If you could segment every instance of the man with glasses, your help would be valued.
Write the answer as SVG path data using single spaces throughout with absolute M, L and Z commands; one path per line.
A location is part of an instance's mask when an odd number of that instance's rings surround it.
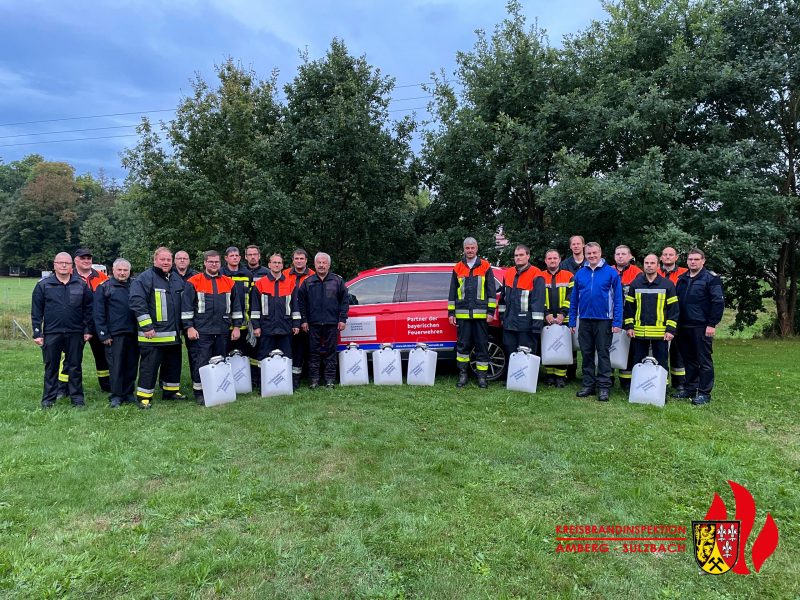
M 92 318 L 92 295 L 87 285 L 76 275 L 71 274 L 72 262 L 69 253 L 61 252 L 54 258 L 54 273 L 38 282 L 32 292 L 31 314 L 33 341 L 42 348 L 44 364 L 44 384 L 41 405 L 44 410 L 53 406 L 58 396 L 59 368 L 62 352 L 64 356 L 63 368 L 67 376 L 67 392 L 73 405 L 77 407 L 85 406 L 82 376 L 83 344 L 91 338 L 90 325 Z

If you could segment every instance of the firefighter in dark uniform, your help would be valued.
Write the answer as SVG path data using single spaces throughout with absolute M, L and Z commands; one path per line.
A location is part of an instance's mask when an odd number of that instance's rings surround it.
M 339 331 L 344 330 L 349 310 L 349 296 L 344 280 L 337 274 L 330 272 L 331 259 L 328 254 L 320 252 L 315 255 L 314 261 L 316 273 L 305 280 L 298 290 L 298 303 L 301 316 L 301 329 L 308 332 L 310 341 L 309 366 L 310 389 L 319 387 L 321 376 L 327 388 L 334 388 L 337 367 L 336 360 L 336 350 Z
M 684 364 L 680 351 L 679 344 L 677 339 L 673 339 L 669 345 L 669 369 L 671 384 L 672 388 L 676 391 L 684 390 L 685 368 Z M 677 286 L 677 280 L 682 274 L 688 271 L 688 269 L 677 265 L 678 254 L 674 247 L 666 247 L 662 250 L 661 259 L 661 265 L 659 271 L 660 275 L 670 280 L 673 284 Z
M 83 344 L 91 338 L 90 329 L 92 318 L 92 294 L 87 285 L 77 276 L 71 273 L 72 261 L 69 253 L 63 252 L 56 255 L 54 262 L 54 273 L 38 282 L 32 291 L 31 314 L 33 341 L 42 348 L 44 365 L 44 383 L 41 404 L 43 410 L 52 407 L 58 397 L 58 392 L 61 357 L 64 353 L 64 366 L 67 376 L 67 392 L 74 406 L 85 406 L 82 379 Z
M 582 235 L 572 235 L 569 240 L 569 244 L 571 252 L 570 256 L 560 262 L 560 268 L 570 272 L 574 275 L 585 263 L 585 241 Z M 571 381 L 576 379 L 577 373 L 577 350 L 573 354 L 573 364 L 567 367 L 567 379 Z
M 172 272 L 172 253 L 167 247 L 159 247 L 154 254 L 154 266 L 141 274 L 132 282 L 130 290 L 130 306 L 137 318 L 140 359 L 138 383 L 136 393 L 138 407 L 144 409 L 151 409 L 156 382 L 160 376 L 163 399 L 185 399 L 184 395 L 180 393 L 180 382 L 182 362 L 180 329 L 181 325 L 181 299 L 185 284 L 183 280 Z
M 88 248 L 80 248 L 74 254 L 74 273 L 86 283 L 93 294 L 99 285 L 108 279 L 106 274 L 97 270 L 92 267 L 93 254 Z M 110 392 L 109 369 L 104 346 L 97 338 L 93 320 L 90 323 L 90 332 L 92 336 L 88 342 L 94 358 L 97 377 L 100 389 L 106 392 Z M 67 395 L 65 385 L 67 381 L 66 371 L 62 369 L 59 375 L 59 396 Z
M 226 264 L 222 266 L 221 273 L 232 279 L 239 289 L 239 295 L 244 298 L 245 306 L 244 320 L 239 327 L 240 335 L 236 339 L 230 338 L 227 349 L 228 353 L 238 351 L 245 356 L 251 357 L 253 347 L 248 338 L 249 295 L 253 280 L 249 270 L 240 265 L 241 257 L 238 247 L 227 247 L 224 258 Z M 252 383 L 258 388 L 260 381 Z
M 673 393 L 673 398 L 692 398 L 692 405 L 703 405 L 711 402 L 711 393 L 714 384 L 713 351 L 712 344 L 716 329 L 723 315 L 724 307 L 723 287 L 720 278 L 716 273 L 705 269 L 705 255 L 700 249 L 692 249 L 687 256 L 688 272 L 680 276 L 676 287 L 679 300 L 680 313 L 677 339 L 686 369 L 685 387 L 683 391 Z
M 640 363 L 651 351 L 653 357 L 663 368 L 668 362 L 668 345 L 676 333 L 679 314 L 678 298 L 675 287 L 672 282 L 658 274 L 658 259 L 655 254 L 648 254 L 643 261 L 644 272 L 631 282 L 625 295 L 624 322 L 623 327 L 631 339 L 630 356 L 632 365 Z
M 292 337 L 292 365 L 293 380 L 295 388 L 298 386 L 306 361 L 309 349 L 309 334 L 301 329 L 298 334 Z M 294 288 L 298 290 L 303 282 L 310 276 L 316 274 L 313 270 L 308 268 L 308 253 L 303 248 L 296 248 L 292 254 L 292 266 L 284 270 L 283 274 L 293 282 Z
M 123 258 L 117 258 L 112 267 L 112 277 L 98 287 L 94 295 L 94 321 L 96 334 L 104 346 L 109 367 L 111 391 L 109 399 L 111 408 L 117 408 L 123 403 L 135 403 L 134 390 L 138 363 L 137 322 L 135 316 L 131 310 L 129 300 L 131 264 Z
M 199 273 L 199 271 L 190 266 L 190 257 L 187 251 L 183 250 L 178 250 L 174 256 L 174 265 L 172 271 L 174 273 L 181 278 L 184 282 L 193 276 Z M 188 338 L 184 329 L 183 333 L 184 341 L 186 345 L 186 351 L 188 363 L 190 368 L 191 373 L 194 369 L 192 354 L 189 350 Z
M 642 270 L 633 263 L 633 257 L 629 246 L 625 245 L 620 245 L 615 248 L 615 267 L 619 275 L 624 298 L 633 280 L 641 274 Z M 633 355 L 629 350 L 627 368 L 619 371 L 621 389 L 628 394 L 630 390 L 633 362 L 632 363 Z M 614 378 L 612 374 L 612 387 Z
M 471 351 L 475 350 L 478 386 L 483 389 L 488 387 L 487 377 L 489 364 L 488 343 L 488 319 L 492 317 L 497 305 L 494 274 L 488 261 L 477 256 L 478 244 L 474 238 L 468 237 L 463 241 L 464 257 L 454 267 L 452 275 L 448 299 L 449 322 L 457 328 L 457 338 L 456 357 L 459 374 L 457 387 L 462 388 L 467 382 Z
M 258 340 L 257 353 L 256 357 L 259 362 L 268 357 L 273 350 L 279 350 L 286 356 L 292 359 L 292 338 L 298 333 L 300 326 L 300 317 L 294 280 L 289 278 L 282 272 L 283 262 L 281 255 L 276 253 L 270 256 L 268 274 L 255 283 L 251 291 L 250 316 L 254 334 Z M 299 382 L 299 376 L 293 376 L 293 385 L 296 390 Z
M 257 281 L 267 275 L 269 269 L 260 264 L 261 255 L 258 246 L 254 245 L 248 245 L 245 250 L 246 269 L 249 273 L 251 278 L 251 290 Z M 258 340 L 254 335 L 252 322 L 248 327 L 247 344 L 244 345 L 251 368 L 252 383 L 254 388 L 260 389 L 260 376 L 259 363 L 257 358 L 258 350 Z M 250 299 L 249 294 L 244 303 L 247 309 L 245 317 L 249 322 L 249 305 Z
M 530 251 L 527 246 L 520 244 L 515 248 L 514 255 L 515 266 L 506 269 L 498 303 L 500 317 L 503 327 L 503 343 L 508 357 L 521 346 L 529 348 L 533 354 L 539 355 L 539 342 L 544 319 L 545 291 L 545 282 L 541 275 L 541 271 L 530 263 Z
M 181 320 L 188 339 L 189 351 L 192 357 L 192 369 L 191 374 L 194 396 L 199 404 L 204 404 L 203 390 L 198 369 L 208 364 L 212 357 L 225 355 L 229 340 L 237 340 L 241 334 L 239 327 L 244 319 L 244 300 L 240 294 L 239 288 L 231 278 L 220 274 L 221 260 L 219 252 L 211 250 L 204 253 L 204 272 L 196 274 L 187 281 L 182 298 Z
M 571 294 L 573 286 L 573 273 L 566 269 L 561 268 L 561 258 L 559 252 L 553 248 L 545 253 L 545 270 L 541 272 L 545 285 L 545 325 L 564 325 L 569 326 L 569 313 Z M 560 388 L 565 387 L 566 383 L 567 370 L 570 365 L 545 366 L 546 379 L 545 383 Z M 573 365 L 577 358 L 577 352 L 573 352 Z

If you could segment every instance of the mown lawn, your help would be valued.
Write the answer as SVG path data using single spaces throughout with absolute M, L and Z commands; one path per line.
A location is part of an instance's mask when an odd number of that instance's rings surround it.
M 457 394 L 450 375 L 429 389 L 363 387 L 302 392 L 289 399 L 244 398 L 231 405 L 206 410 L 188 402 L 156 402 L 152 411 L 108 410 L 86 358 L 87 410 L 72 409 L 64 401 L 51 411 L 40 411 L 41 362 L 38 350 L 22 342 L 0 341 L 3 452 L 0 456 L 0 592 L 4 597 L 249 598 L 788 598 L 800 595 L 798 407 L 800 342 L 736 341 L 717 344 L 718 386 L 711 406 L 696 409 L 683 402 L 670 402 L 665 409 L 628 405 L 617 392 L 609 404 L 574 398 L 575 387 L 529 395 L 508 392 L 498 384 L 483 394 L 474 387 Z M 781 544 L 759 574 L 703 576 L 693 561 L 691 538 L 684 554 L 556 554 L 555 527 L 560 524 L 683 524 L 703 518 L 716 490 L 733 510 L 729 478 L 751 490 L 758 506 L 755 535 L 769 510 L 780 528 Z

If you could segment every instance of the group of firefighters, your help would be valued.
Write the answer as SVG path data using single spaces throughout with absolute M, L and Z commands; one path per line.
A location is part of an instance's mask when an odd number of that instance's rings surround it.
M 660 257 L 649 253 L 642 262 L 643 270 L 634 265 L 630 247 L 623 245 L 616 246 L 613 266 L 603 259 L 601 246 L 576 234 L 570 238 L 571 255 L 563 260 L 556 249 L 545 252 L 543 271 L 530 263 L 530 249 L 521 243 L 514 248 L 514 266 L 505 270 L 498 300 L 490 263 L 477 256 L 478 246 L 475 238 L 466 238 L 463 243 L 464 255 L 453 271 L 448 304 L 450 322 L 458 327 L 457 360 L 459 371 L 457 387 L 466 386 L 471 354 L 475 354 L 478 386 L 486 389 L 489 363 L 488 344 L 488 324 L 497 309 L 503 328 L 503 342 L 507 356 L 522 346 L 539 355 L 542 328 L 546 325 L 567 325 L 577 335 L 582 358 L 582 386 L 575 396 L 584 397 L 596 395 L 598 400 L 607 401 L 614 382 L 610 359 L 613 335 L 624 331 L 630 339 L 627 367 L 619 372 L 620 386 L 626 393 L 630 391 L 633 366 L 649 355 L 671 373 L 672 397 L 690 399 L 695 406 L 710 403 L 714 380 L 712 341 L 724 310 L 723 290 L 719 275 L 704 268 L 705 254 L 698 248 L 688 251 L 686 268 L 677 266 L 678 253 L 671 247 L 663 248 Z M 572 365 L 546 367 L 546 383 L 562 388 L 568 377 L 576 377 L 577 353 L 573 353 Z
M 84 346 L 88 341 L 95 360 L 100 388 L 110 394 L 110 407 L 132 402 L 144 409 L 151 407 L 158 382 L 164 399 L 184 398 L 180 391 L 183 340 L 187 349 L 194 395 L 200 405 L 204 400 L 199 371 L 214 356 L 240 352 L 250 359 L 253 385 L 260 387 L 259 362 L 276 350 L 291 358 L 295 389 L 306 364 L 311 388 L 335 386 L 337 334 L 345 328 L 350 300 L 343 278 L 330 271 L 331 257 L 321 251 L 314 258 L 314 270 L 308 268 L 309 254 L 301 248 L 294 251 L 287 269 L 280 253 L 272 254 L 264 268 L 257 245 L 245 248 L 245 265 L 237 247 L 203 253 L 203 271 L 191 269 L 189 253 L 160 247 L 153 254 L 153 267 L 131 280 L 131 264 L 121 257 L 113 262 L 111 278 L 93 268 L 92 252 L 87 248 L 55 256 L 53 273 L 39 281 L 33 291 L 31 312 L 34 342 L 42 347 L 44 363 L 43 408 L 51 408 L 59 397 L 68 396 L 75 407 L 85 405 L 81 368 Z M 686 268 L 678 267 L 676 250 L 666 247 L 659 258 L 652 254 L 645 256 L 642 270 L 635 266 L 628 246 L 616 247 L 614 267 L 602 260 L 600 246 L 575 235 L 570 240 L 571 255 L 563 260 L 557 250 L 548 250 L 543 271 L 531 264 L 529 248 L 520 244 L 514 250 L 514 266 L 506 269 L 498 300 L 492 266 L 479 256 L 475 238 L 463 240 L 464 257 L 454 266 L 448 301 L 449 320 L 457 329 L 458 388 L 467 384 L 469 360 L 474 351 L 479 388 L 488 387 L 488 324 L 498 308 L 507 355 L 523 345 L 538 354 L 542 326 L 556 324 L 578 329 L 584 381 L 577 397 L 596 395 L 606 401 L 613 382 L 609 359 L 612 335 L 624 328 L 631 339 L 628 368 L 619 373 L 622 389 L 629 388 L 632 366 L 649 354 L 670 370 L 675 398 L 691 398 L 695 405 L 709 402 L 714 380 L 711 342 L 724 307 L 720 277 L 704 268 L 705 256 L 697 249 L 688 252 Z M 547 383 L 561 388 L 576 372 L 576 353 L 571 365 L 546 367 Z
M 304 249 L 294 250 L 291 267 L 285 268 L 281 254 L 270 255 L 267 268 L 261 265 L 259 247 L 249 245 L 245 251 L 246 266 L 241 264 L 241 254 L 236 246 L 227 249 L 223 258 L 216 250 L 204 252 L 202 273 L 191 268 L 188 252 L 180 251 L 174 255 L 168 248 L 160 247 L 153 254 L 153 266 L 131 281 L 131 264 L 121 257 L 113 262 L 111 279 L 92 267 L 92 253 L 84 247 L 73 254 L 61 253 L 54 258 L 54 272 L 37 283 L 32 294 L 32 322 L 34 342 L 42 347 L 45 369 L 42 408 L 50 408 L 59 397 L 68 396 L 74 406 L 84 406 L 81 364 L 84 344 L 88 342 L 93 353 L 101 389 L 110 393 L 110 406 L 116 408 L 125 403 L 135 403 L 142 409 L 150 408 L 159 380 L 163 399 L 183 399 L 180 389 L 183 339 L 186 345 L 195 399 L 202 405 L 204 400 L 199 371 L 214 356 L 239 352 L 250 358 L 254 386 L 260 387 L 259 362 L 277 349 L 293 360 L 293 385 L 297 386 L 307 358 L 310 387 L 335 386 L 337 333 L 344 328 L 350 303 L 343 278 L 330 271 L 331 257 L 321 252 L 314 257 L 314 271 L 308 267 L 309 256 Z

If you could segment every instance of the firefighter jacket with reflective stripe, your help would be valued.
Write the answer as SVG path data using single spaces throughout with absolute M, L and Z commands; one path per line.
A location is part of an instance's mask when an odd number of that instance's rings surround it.
M 301 273 L 297 272 L 294 266 L 283 270 L 283 275 L 292 280 L 295 288 L 299 288 L 302 283 L 309 277 L 316 273 L 312 270 L 307 268 L 305 272 Z
M 716 327 L 721 320 L 724 309 L 724 300 L 722 284 L 719 276 L 715 273 L 706 269 L 702 268 L 695 277 L 691 277 L 688 271 L 679 277 L 676 287 L 679 300 L 680 312 L 680 326 L 706 326 Z
M 677 281 L 680 276 L 689 270 L 685 267 L 681 267 L 677 266 L 672 270 L 668 272 L 664 270 L 663 265 L 658 269 L 658 274 L 670 280 L 673 284 L 677 286 Z
M 632 264 L 629 264 L 621 269 L 615 266 L 616 269 L 620 277 L 623 293 L 623 295 L 627 294 L 630 284 L 643 272 L 640 268 Z
M 250 311 L 250 317 L 253 328 L 261 328 L 261 335 L 285 335 L 291 333 L 292 328 L 299 328 L 301 323 L 301 317 L 298 306 L 297 293 L 293 280 L 281 273 L 277 280 L 271 272 L 256 282 L 251 291 Z
M 190 266 L 189 266 L 184 274 L 180 273 L 174 265 L 171 272 L 173 273 L 185 281 L 198 274 L 200 272 Z
M 170 272 L 165 274 L 160 268 L 154 266 L 141 274 L 131 283 L 130 294 L 130 306 L 136 317 L 139 331 L 138 340 L 140 344 L 155 345 L 172 345 L 181 343 L 179 335 L 180 331 L 181 301 L 185 283 L 181 277 Z M 155 333 L 154 338 L 146 338 L 142 333 L 153 329 Z
M 455 265 L 452 274 L 448 300 L 448 314 L 459 319 L 485 319 L 495 311 L 497 304 L 495 278 L 489 262 L 484 259 L 477 258 L 471 269 L 464 258 Z
M 623 327 L 623 299 L 621 283 L 616 269 L 607 264 L 602 258 L 597 267 L 593 269 L 587 265 L 578 270 L 573 279 L 574 283 L 570 304 L 570 324 L 577 323 L 576 318 L 585 319 L 612 320 L 612 327 Z
M 36 283 L 32 294 L 31 315 L 33 338 L 40 338 L 47 334 L 68 333 L 90 333 L 92 317 L 92 309 L 93 297 L 89 288 L 80 277 L 73 275 L 66 284 L 60 282 L 54 273 Z
M 245 307 L 244 316 L 244 320 L 240 326 L 240 329 L 247 329 L 247 325 L 249 312 L 249 298 L 253 280 L 248 269 L 245 269 L 240 266 L 237 271 L 230 270 L 226 264 L 221 269 L 221 274 L 230 278 L 238 285 L 240 294 L 244 299 Z
M 270 272 L 269 269 L 259 264 L 256 268 L 250 268 L 249 265 L 246 268 L 250 275 L 252 280 L 253 284 L 260 280 L 260 279 L 264 277 Z
M 503 285 L 498 302 L 500 316 L 504 329 L 511 331 L 528 332 L 540 332 L 543 324 L 545 299 L 545 282 L 541 275 L 541 271 L 536 267 L 529 264 L 520 270 L 516 266 L 505 269 Z
M 213 335 L 227 334 L 232 326 L 239 327 L 244 319 L 244 300 L 232 279 L 223 275 L 211 276 L 204 272 L 193 276 L 188 280 L 183 294 L 181 318 L 184 330 L 193 326 L 199 333 Z
M 633 329 L 637 338 L 654 339 L 662 339 L 667 332 L 674 334 L 677 328 L 677 323 L 680 311 L 678 299 L 675 287 L 669 280 L 657 274 L 651 283 L 643 272 L 632 281 L 625 299 L 624 322 L 623 329 Z
M 344 281 L 340 276 L 330 272 L 323 280 L 316 274 L 308 277 L 298 289 L 298 303 L 301 316 L 301 323 L 307 323 L 311 325 L 329 325 L 346 322 L 349 311 L 349 295 Z
M 121 282 L 112 277 L 98 287 L 94 295 L 93 307 L 95 330 L 99 340 L 103 341 L 121 334 L 137 334 L 137 321 L 133 312 L 130 308 L 129 296 L 131 280 Z
M 563 324 L 569 325 L 569 312 L 573 282 L 573 272 L 560 268 L 553 274 L 546 270 L 541 272 L 546 287 L 545 302 L 545 314 L 556 316 L 561 313 L 565 319 Z

